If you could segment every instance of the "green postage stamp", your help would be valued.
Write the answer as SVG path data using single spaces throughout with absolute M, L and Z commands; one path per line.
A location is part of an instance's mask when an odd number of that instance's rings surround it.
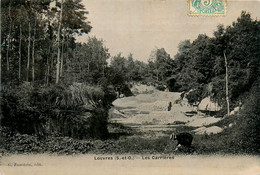
M 225 16 L 226 14 L 226 0 L 188 0 L 188 15 L 193 16 L 198 16 L 202 15 L 207 16 Z

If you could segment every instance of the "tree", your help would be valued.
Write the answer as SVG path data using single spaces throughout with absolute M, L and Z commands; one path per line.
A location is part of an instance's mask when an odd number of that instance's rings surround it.
M 135 75 L 134 74 L 135 68 L 135 64 L 132 53 L 131 52 L 128 56 L 126 64 L 128 65 L 126 65 L 127 69 L 127 76 L 130 81 L 132 81 L 133 80 Z
M 27 55 L 28 53 L 27 60 L 27 68 L 26 81 L 29 81 L 29 77 L 30 65 L 30 57 L 31 53 L 30 55 L 31 51 L 31 22 L 30 21 L 28 26 L 29 26 L 28 30 L 29 34 L 28 39 L 28 50 Z
M 168 67 L 170 64 L 172 60 L 170 57 L 170 55 L 166 52 L 164 48 L 160 48 L 162 49 L 157 49 L 153 51 L 152 51 L 151 55 L 149 59 L 149 63 L 151 70 L 152 68 L 151 73 L 153 73 L 155 75 L 156 79 L 157 82 L 162 81 L 162 82 L 166 80 L 166 77 L 168 73 L 171 69 L 171 67 Z
M 7 71 L 9 72 L 10 67 L 9 63 L 10 64 L 9 60 L 9 56 L 10 44 L 11 39 L 12 25 L 12 18 L 11 14 L 12 8 L 12 0 L 10 0 L 9 5 L 9 21 L 10 19 L 9 26 L 9 32 L 7 42 L 7 46 L 6 61 Z
M 22 47 L 22 26 L 21 23 L 19 27 L 20 29 L 20 34 L 19 39 L 20 37 L 19 44 L 19 66 L 18 70 L 19 68 L 18 73 L 18 78 L 20 83 L 21 79 L 21 67 L 22 53 L 21 54 L 22 50 L 21 51 Z
M 64 19 L 63 20 L 59 31 L 59 26 L 61 7 L 60 1 L 50 0 L 8 0 L 1 3 L 3 11 L 1 16 L 3 20 L 2 25 L 2 43 L 3 50 L 2 54 L 4 71 L 1 72 L 5 75 L 4 82 L 13 84 L 17 82 L 22 82 L 22 80 L 30 81 L 43 80 L 48 83 L 55 79 L 55 71 L 53 65 L 60 61 L 59 77 L 62 77 L 63 65 L 66 64 L 66 60 L 69 49 L 74 47 L 75 39 L 76 35 L 89 32 L 91 28 L 90 23 L 85 16 L 89 13 L 85 9 L 80 0 L 64 0 L 64 9 L 66 10 L 63 14 Z M 60 30 L 60 45 L 58 48 L 58 34 Z M 61 59 L 52 59 L 59 55 Z M 12 74 L 8 74 L 8 72 L 12 72 Z
M 86 21 L 87 17 L 84 15 L 88 14 L 81 2 L 81 0 L 74 0 L 76 1 L 70 0 L 62 0 L 61 3 L 57 3 L 56 6 L 60 8 L 60 15 L 57 38 L 58 48 L 57 60 L 56 71 L 56 85 L 59 81 L 59 78 L 62 73 L 63 69 L 64 57 L 64 49 L 63 47 L 66 39 L 68 41 L 70 37 L 73 37 L 73 34 L 77 34 L 88 33 L 91 29 L 91 25 L 90 27 L 89 21 Z
M 0 33 L 0 45 L 1 43 L 0 48 L 0 126 L 2 126 L 2 103 L 1 104 L 2 100 L 2 31 Z M 0 1 L 0 14 L 2 14 L 2 3 Z M 0 24 L 2 30 L 2 15 L 0 17 Z
M 75 48 L 69 50 L 69 56 L 66 63 L 66 69 L 64 69 L 64 81 L 67 82 L 86 82 L 90 83 L 97 84 L 102 77 L 105 77 L 105 73 L 107 65 L 107 60 L 110 56 L 110 55 L 107 48 L 103 45 L 103 40 L 100 40 L 95 37 L 89 37 L 87 43 L 81 44 L 79 43 L 75 44 Z
M 227 58 L 225 52 L 225 50 L 223 53 L 225 61 L 226 73 L 225 79 L 226 81 L 226 95 L 227 109 L 227 116 L 230 116 L 230 109 L 229 98 L 228 83 L 228 67 Z
M 113 84 L 118 84 L 116 85 L 124 84 L 126 80 L 127 82 L 129 79 L 127 72 L 128 68 L 127 67 L 127 59 L 120 54 L 122 53 L 120 53 L 118 54 L 112 58 L 110 66 L 111 69 L 112 67 L 114 74 Z
M 56 84 L 60 83 L 59 82 L 60 74 L 59 76 L 60 72 L 60 57 L 61 53 L 60 42 L 60 35 L 62 22 L 63 6 L 63 0 L 61 0 L 61 5 L 60 16 L 59 23 L 58 32 L 57 36 L 58 35 L 57 39 L 58 45 L 58 52 L 57 56 L 56 71 Z
M 240 97 L 242 93 L 247 91 L 257 79 L 259 72 L 259 59 L 260 55 L 259 46 L 260 40 L 259 21 L 253 21 L 248 13 L 242 12 L 240 17 L 230 26 L 224 27 L 223 25 L 219 25 L 214 33 L 214 37 L 209 37 L 205 35 L 200 35 L 191 44 L 189 40 L 179 43 L 179 50 L 174 59 L 175 65 L 174 72 L 169 80 L 169 84 L 175 86 L 174 90 L 184 91 L 188 91 L 191 89 L 203 96 L 209 95 L 220 103 L 225 104 L 229 115 L 230 109 Z M 209 85 L 213 86 L 209 92 L 200 93 L 201 90 L 206 89 Z
M 259 49 L 260 36 L 259 27 L 259 22 L 253 21 L 248 13 L 242 12 L 240 17 L 231 26 L 227 26 L 225 29 L 223 25 L 218 26 L 217 31 L 214 32 L 213 44 L 215 45 L 214 47 L 213 56 L 215 59 L 215 65 L 213 69 L 214 76 L 214 80 L 225 79 L 225 82 L 219 83 L 215 82 L 216 87 L 215 85 L 212 91 L 215 91 L 215 96 L 222 102 L 226 101 L 227 107 L 228 109 L 229 103 L 233 103 L 239 98 L 242 93 L 247 91 L 257 79 L 257 72 L 259 73 L 259 59 L 260 54 Z M 220 94 L 226 94 L 226 99 Z M 226 86 L 223 88 L 219 85 Z M 230 98 L 228 103 L 227 98 Z M 222 93 L 223 90 L 226 93 Z

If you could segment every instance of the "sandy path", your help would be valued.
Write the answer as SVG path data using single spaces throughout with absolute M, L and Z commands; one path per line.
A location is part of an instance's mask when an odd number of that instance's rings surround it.
M 142 175 L 146 174 L 153 175 L 166 175 L 170 174 L 177 175 L 260 175 L 260 157 L 240 156 L 182 156 L 166 155 L 169 157 L 174 157 L 174 159 L 152 159 L 162 155 L 149 155 L 143 156 L 150 160 L 143 160 L 141 156 L 126 155 L 126 159 L 131 156 L 132 160 L 115 160 L 117 155 L 92 155 L 70 156 L 31 155 L 13 155 L 15 156 L 3 157 L 1 161 L 0 171 L 0 175 L 74 175 L 98 174 L 99 175 L 117 175 L 121 174 L 130 175 L 138 174 Z M 106 158 L 111 156 L 113 160 L 94 160 L 97 159 Z M 124 158 L 124 156 L 119 156 L 120 158 Z M 21 164 L 27 164 L 22 166 Z

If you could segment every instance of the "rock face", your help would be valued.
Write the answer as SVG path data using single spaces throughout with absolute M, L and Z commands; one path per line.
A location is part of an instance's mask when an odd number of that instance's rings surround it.
M 215 123 L 221 120 L 221 118 L 209 117 L 194 116 L 190 122 L 185 125 L 189 126 L 196 127 L 204 126 Z
M 216 103 L 211 101 L 210 97 L 207 97 L 203 99 L 200 103 L 198 107 L 198 110 L 203 111 L 218 111 L 222 108 Z
M 210 124 L 218 122 L 222 118 L 217 118 L 197 112 L 193 113 L 195 115 L 187 116 L 187 112 L 194 112 L 194 106 L 189 105 L 187 98 L 182 98 L 182 93 L 176 92 L 171 92 L 159 91 L 151 86 L 139 85 L 141 86 L 136 85 L 131 89 L 136 91 L 134 92 L 135 96 L 126 97 L 117 99 L 113 102 L 113 109 L 110 110 L 109 119 L 109 123 L 119 123 L 136 130 L 147 134 L 166 134 L 162 131 L 171 131 L 179 125 L 182 125 L 194 127 L 205 127 Z M 220 108 L 216 103 L 211 102 L 209 98 L 202 100 L 200 108 L 204 110 L 219 110 Z M 205 131 L 208 133 L 215 132 L 214 128 L 209 128 Z M 200 132 L 204 132 L 204 130 Z
M 235 109 L 234 107 L 234 110 L 230 112 L 230 115 L 233 115 L 237 113 L 238 111 L 239 113 L 240 107 L 236 107 Z
M 203 127 L 198 128 L 192 131 L 196 132 L 194 133 L 199 135 L 208 134 L 215 134 L 219 133 L 223 131 L 223 129 L 217 126 L 213 126 L 211 127 L 207 127 L 209 128 Z

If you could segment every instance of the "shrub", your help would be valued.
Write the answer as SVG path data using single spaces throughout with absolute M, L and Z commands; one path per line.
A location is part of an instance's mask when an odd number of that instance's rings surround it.
M 105 139 L 108 135 L 107 126 L 108 110 L 107 103 L 104 103 L 106 96 L 102 88 L 98 86 L 91 86 L 83 84 L 74 84 L 69 86 L 63 85 L 41 86 L 33 86 L 29 83 L 25 83 L 14 89 L 6 90 L 3 94 L 3 102 L 1 106 L 3 113 L 3 125 L 11 128 L 12 130 L 17 131 L 23 134 L 35 134 L 39 136 L 46 136 L 55 133 L 59 133 L 64 136 L 68 136 L 78 138 L 84 138 L 93 137 Z
M 237 139 L 242 142 L 241 149 L 246 152 L 255 153 L 260 153 L 260 129 L 259 131 L 260 125 L 260 116 L 259 118 L 260 110 L 260 106 L 259 108 L 260 100 L 260 92 L 259 85 L 260 83 L 256 83 L 256 85 L 252 88 L 248 94 L 249 95 L 245 94 L 246 98 L 247 97 L 243 106 L 238 116 L 238 120 L 237 124 L 235 128 L 238 133 L 241 133 L 237 135 Z
M 218 153 L 216 152 L 225 153 L 239 153 L 260 154 L 260 116 L 259 118 L 260 110 L 259 106 L 260 96 L 259 83 L 255 83 L 252 89 L 244 95 L 245 99 L 241 110 L 236 114 L 219 122 L 214 125 L 226 126 L 232 122 L 234 126 L 224 129 L 224 131 L 218 134 L 212 135 L 197 136 L 193 139 L 196 141 L 195 148 L 198 153 Z
M 191 104 L 201 101 L 203 98 L 204 97 L 205 97 L 203 93 L 203 89 L 202 88 L 198 88 L 194 90 L 192 90 L 189 92 L 188 93 L 186 96 L 187 100 L 188 98 L 188 103 Z

